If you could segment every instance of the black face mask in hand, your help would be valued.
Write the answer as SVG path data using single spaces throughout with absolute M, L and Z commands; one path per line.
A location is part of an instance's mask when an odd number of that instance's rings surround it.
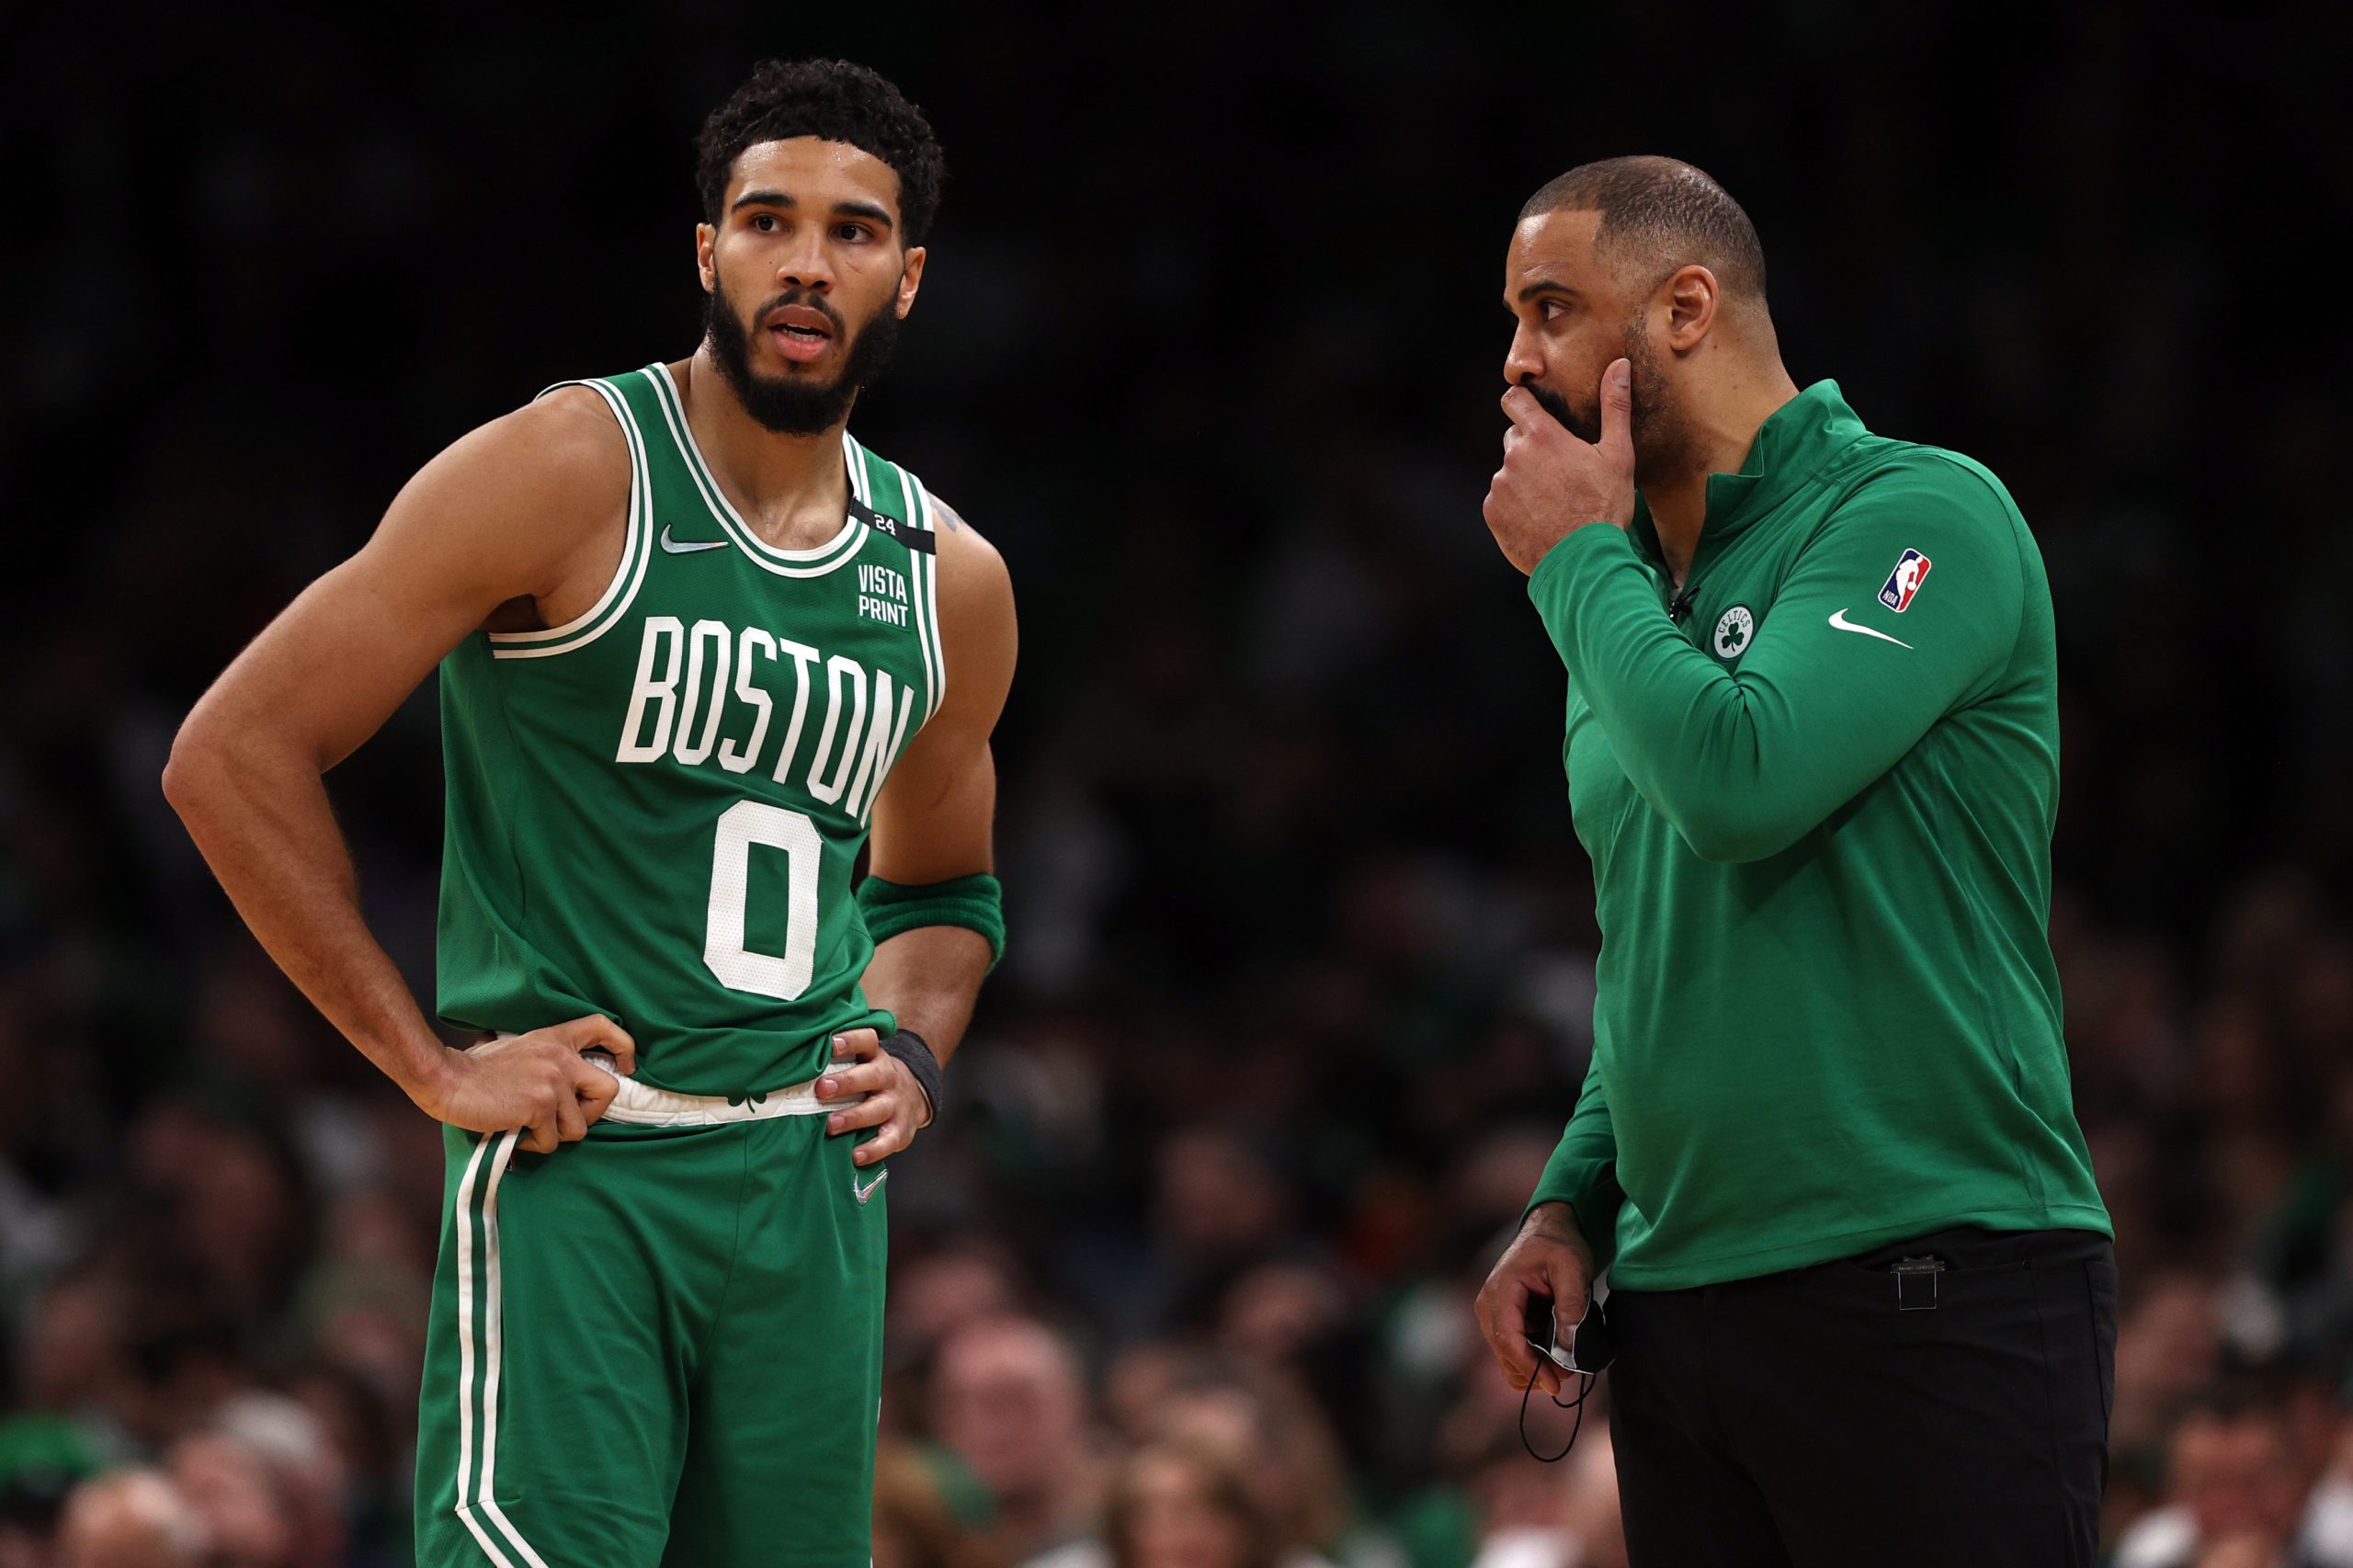
M 1577 1375 L 1582 1380 L 1574 1400 L 1552 1399 L 1556 1407 L 1577 1412 L 1566 1443 L 1559 1452 L 1549 1456 L 1537 1451 L 1527 1433 L 1526 1421 L 1529 1401 L 1537 1383 L 1533 1375 L 1524 1392 L 1519 1415 L 1519 1435 L 1529 1454 L 1541 1462 L 1558 1462 L 1572 1451 L 1582 1428 L 1583 1408 L 1600 1374 L 1614 1359 L 1616 1346 L 1602 1309 L 1588 1297 L 1583 1317 L 1574 1325 L 1572 1351 L 1557 1349 L 1557 1324 L 1552 1298 L 1531 1295 L 1528 1301 L 1523 1332 L 1529 1345 L 1556 1368 Z

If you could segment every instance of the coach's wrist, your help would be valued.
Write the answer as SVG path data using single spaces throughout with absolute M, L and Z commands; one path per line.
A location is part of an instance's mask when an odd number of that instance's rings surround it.
M 1590 1246 L 1578 1225 L 1573 1206 L 1565 1200 L 1548 1200 L 1532 1205 L 1524 1217 L 1520 1230 L 1522 1234 L 1534 1233 L 1564 1243 L 1589 1254 Z

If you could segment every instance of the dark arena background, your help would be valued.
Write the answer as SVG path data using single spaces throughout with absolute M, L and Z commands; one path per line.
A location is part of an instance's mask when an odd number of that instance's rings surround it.
M 1606 1419 L 1558 1466 L 1536 1464 L 1468 1309 L 1568 1112 L 1591 1045 L 1593 900 L 1561 784 L 1561 666 L 1479 512 L 1500 449 L 1501 259 L 1520 200 L 1569 165 L 1629 151 L 1675 153 L 1721 178 L 1762 232 L 1784 356 L 1800 384 L 1832 376 L 1873 428 L 1970 452 L 2004 477 L 2041 541 L 2059 611 L 2065 774 L 2052 933 L 2063 974 L 2076 1104 L 2116 1224 L 2123 1286 L 2106 1540 L 2157 1551 L 2168 1508 L 2236 1510 L 2258 1563 L 2353 1564 L 2353 651 L 2337 267 L 2353 160 L 2317 18 L 2241 7 L 1518 6 L 850 7 L 844 17 L 709 0 L 610 19 L 482 7 L 20 6 L 0 18 L 6 308 L 0 310 L 0 476 L 8 536 L 0 756 L 0 1568 L 70 1568 L 52 1536 L 74 1486 L 135 1466 L 188 1554 L 69 1562 L 369 1568 L 408 1562 L 409 1455 L 442 1171 L 438 1131 L 316 1017 L 245 935 L 157 789 L 175 727 L 212 676 L 306 582 L 358 546 L 404 479 L 441 446 L 553 381 L 686 355 L 699 333 L 690 136 L 757 58 L 846 54 L 890 74 L 934 119 L 950 170 L 920 303 L 855 428 L 917 470 L 1004 551 L 1020 600 L 1024 653 L 996 749 L 1011 946 L 951 1075 L 951 1112 L 895 1163 L 879 1568 L 1571 1568 L 1623 1562 Z M 330 780 L 376 928 L 428 997 L 442 792 L 430 686 Z M 1088 1550 L 1144 1453 L 1192 1455 L 1208 1544 L 1193 1554 Z M 2222 1386 L 2245 1419 L 2183 1445 L 2181 1413 Z

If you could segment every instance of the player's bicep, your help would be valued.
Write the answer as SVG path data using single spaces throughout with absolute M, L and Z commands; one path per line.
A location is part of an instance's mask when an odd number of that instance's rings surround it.
M 190 726 L 225 724 L 250 737 L 267 733 L 310 756 L 323 771 L 337 764 L 374 732 L 472 626 L 461 602 L 420 593 L 389 582 L 357 556 L 315 581 L 244 651 L 191 714 Z
M 940 710 L 915 737 L 877 798 L 873 818 L 870 863 L 873 873 L 892 881 L 919 884 L 991 870 L 995 779 L 990 739 L 1008 694 L 1018 647 L 1009 577 L 997 552 L 943 505 L 938 507 L 951 526 L 941 528 L 938 606 L 947 687 Z
M 877 798 L 873 811 L 870 868 L 873 875 L 902 884 L 919 885 L 994 870 L 993 829 L 995 792 L 994 760 L 986 736 L 940 727 L 937 718 L 909 747 Z

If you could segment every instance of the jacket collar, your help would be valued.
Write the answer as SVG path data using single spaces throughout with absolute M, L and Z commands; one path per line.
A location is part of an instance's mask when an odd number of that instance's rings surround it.
M 1824 380 L 1812 384 L 1768 417 L 1758 430 L 1737 473 L 1711 473 L 1706 482 L 1707 504 L 1698 551 L 1711 553 L 1778 506 L 1809 481 L 1823 472 L 1843 449 L 1870 433 L 1844 400 L 1836 381 Z M 1654 561 L 1664 560 L 1647 503 L 1638 495 L 1631 532 L 1643 552 Z

